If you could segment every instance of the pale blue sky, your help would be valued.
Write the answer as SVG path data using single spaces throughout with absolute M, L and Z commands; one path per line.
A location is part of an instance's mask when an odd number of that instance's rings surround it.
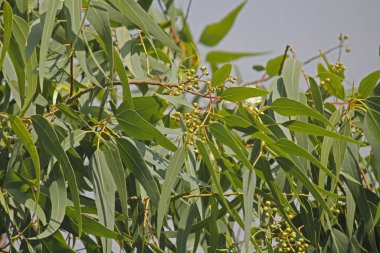
M 243 51 L 273 51 L 272 54 L 260 57 L 255 57 L 238 61 L 239 66 L 243 74 L 245 81 L 253 80 L 262 75 L 252 70 L 252 64 L 265 64 L 266 60 L 283 53 L 285 46 L 289 43 L 293 45 L 299 59 L 305 60 L 317 54 L 319 49 L 325 50 L 338 44 L 338 36 L 341 32 L 349 35 L 348 44 L 353 52 L 348 54 L 344 53 L 342 59 L 347 68 L 346 75 L 348 80 L 358 82 L 367 74 L 380 68 L 379 46 L 380 42 L 380 0 L 364 0 L 360 1 L 350 0 L 260 0 L 250 0 L 241 12 L 229 34 L 214 48 L 199 46 L 199 50 L 203 59 L 209 50 Z M 193 0 L 189 18 L 190 27 L 195 39 L 199 39 L 201 32 L 206 25 L 219 20 L 242 1 L 222 0 Z M 306 73 L 316 74 L 315 66 L 306 66 Z M 188 0 L 176 1 L 182 9 L 186 8 Z M 334 63 L 338 57 L 332 53 L 329 57 L 330 62 Z

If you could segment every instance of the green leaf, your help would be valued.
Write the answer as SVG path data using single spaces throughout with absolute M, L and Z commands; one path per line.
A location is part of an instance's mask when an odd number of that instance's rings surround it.
M 320 163 L 318 159 L 313 156 L 306 150 L 299 146 L 293 142 L 287 139 L 280 139 L 274 144 L 268 146 L 275 146 L 283 150 L 285 154 L 289 154 L 303 157 L 307 159 L 312 162 L 312 163 L 331 177 L 339 181 L 339 180 L 333 173 Z
M 322 95 L 319 87 L 315 80 L 312 77 L 308 76 L 308 78 L 310 85 L 310 90 L 312 99 L 313 99 L 316 110 L 320 112 L 323 115 L 324 112 Z
M 254 170 L 246 170 L 244 173 L 243 178 L 243 182 L 244 204 L 244 222 L 245 226 L 244 237 L 244 246 L 245 252 L 248 252 L 249 247 L 249 243 L 251 236 L 251 231 L 253 216 L 253 211 L 254 213 L 253 207 L 254 195 L 256 184 L 256 176 Z
M 231 88 L 226 88 L 226 90 L 221 94 L 221 98 L 228 101 L 241 101 L 254 97 L 258 97 L 266 95 L 270 92 L 269 91 L 261 89 L 250 87 L 229 87 Z
M 127 73 L 124 66 L 119 54 L 117 52 L 115 48 L 113 48 L 114 60 L 115 71 L 116 71 L 122 84 L 124 101 L 126 101 L 127 105 L 128 105 L 128 109 L 134 109 L 134 106 L 131 91 Z
M 39 196 L 40 192 L 40 182 L 41 174 L 40 161 L 38 153 L 36 147 L 33 142 L 32 137 L 21 120 L 21 119 L 16 116 L 10 116 L 11 124 L 13 132 L 16 134 L 21 141 L 31 157 L 35 169 L 36 181 L 36 203 L 38 203 Z
M 184 112 L 189 112 L 195 109 L 193 105 L 186 99 L 182 98 L 184 97 L 168 95 L 157 94 L 158 93 L 154 94 L 165 101 L 167 101 L 170 103 L 175 107 L 177 111 Z
M 322 86 L 328 93 L 329 94 L 343 100 L 344 98 L 345 100 L 345 94 L 344 87 L 342 83 L 343 79 L 339 76 L 330 72 L 320 72 L 319 71 L 318 76 L 321 80 L 321 81 L 325 81 L 328 77 L 330 80 L 330 82 L 323 85 Z
M 188 239 L 189 234 L 191 230 L 191 228 L 195 218 L 195 213 L 196 209 L 194 204 L 192 205 L 186 205 L 185 209 L 181 214 L 180 222 L 179 223 L 177 235 L 176 239 L 177 251 L 175 252 L 182 253 L 186 253 L 187 251 L 187 247 L 186 247 Z
M 315 125 L 308 123 L 300 121 L 292 120 L 282 123 L 282 125 L 294 132 L 307 134 L 309 135 L 322 136 L 326 136 L 335 138 L 354 143 L 361 145 L 363 145 L 363 143 L 361 142 L 348 137 L 325 129 Z
M 114 59 L 114 50 L 113 46 L 112 35 L 109 19 L 108 12 L 106 11 L 105 4 L 101 2 L 97 1 L 91 1 L 88 11 L 87 17 L 94 28 L 99 35 L 103 42 L 108 59 L 110 74 L 110 78 L 112 82 Z
M 50 0 L 49 3 L 47 10 L 43 15 L 46 15 L 43 24 L 42 36 L 41 41 L 40 47 L 39 64 L 39 75 L 40 87 L 43 87 L 43 84 L 46 73 L 46 60 L 48 53 L 49 46 L 52 33 L 55 22 L 55 18 L 60 2 L 59 0 Z
M 281 65 L 284 60 L 284 55 L 281 55 L 277 57 L 269 60 L 266 65 L 265 70 L 266 68 L 266 73 L 270 76 L 275 76 L 279 75 L 280 69 L 281 69 Z
M 122 236 L 112 230 L 109 229 L 101 224 L 97 221 L 87 216 L 82 214 L 81 217 L 83 221 L 83 231 L 86 233 L 96 236 L 118 240 L 122 239 Z M 71 207 L 67 207 L 66 209 L 66 213 L 68 217 L 69 217 L 77 223 L 78 222 L 77 220 L 78 216 L 75 210 Z
M 160 238 L 161 229 L 163 225 L 164 220 L 164 216 L 165 216 L 169 207 L 171 194 L 176 182 L 177 182 L 179 173 L 184 164 L 186 156 L 186 146 L 182 145 L 172 156 L 169 162 L 166 172 L 165 176 L 165 180 L 162 188 L 158 206 L 157 213 L 157 237 Z
M 176 150 L 177 148 L 168 138 L 159 131 L 152 125 L 141 117 L 136 111 L 130 110 L 117 110 L 117 119 L 121 128 L 127 132 L 127 134 L 140 140 L 144 140 L 155 141 L 156 143 L 169 150 L 172 151 Z
M 232 68 L 232 65 L 230 64 L 226 64 L 213 73 L 211 80 L 211 85 L 213 86 L 217 86 L 223 84 L 228 77 L 230 76 Z
M 216 45 L 225 37 L 232 27 L 238 15 L 246 3 L 246 1 L 244 1 L 233 10 L 225 17 L 223 19 L 216 23 L 211 24 L 205 27 L 203 31 L 200 39 L 200 43 L 201 43 L 208 46 L 214 46 Z
M 294 58 L 287 58 L 284 63 L 282 74 L 286 92 L 288 98 L 299 101 L 299 81 L 301 74 L 302 64 L 303 63 L 298 60 Z
M 39 115 L 35 115 L 31 117 L 32 119 L 33 125 L 36 132 L 39 138 L 39 141 L 43 142 L 48 149 L 45 151 L 54 155 L 58 161 L 62 168 L 65 176 L 68 181 L 69 188 L 76 212 L 79 229 L 79 237 L 81 234 L 82 228 L 82 224 L 80 204 L 79 193 L 75 175 L 74 171 L 64 150 L 60 144 L 58 137 L 51 124 L 46 119 Z
M 326 213 L 330 216 L 332 214 L 330 209 L 323 198 L 320 194 L 317 188 L 309 179 L 300 168 L 299 168 L 292 162 L 288 159 L 284 157 L 279 156 L 275 158 L 276 160 L 279 164 L 285 171 L 293 176 L 302 183 L 303 186 L 308 190 L 324 209 Z
M 3 33 L 3 43 L 1 52 L 0 57 L 0 70 L 2 70 L 3 65 L 6 54 L 7 51 L 10 43 L 12 31 L 12 29 L 13 21 L 12 23 L 13 15 L 12 8 L 10 4 L 6 1 L 4 1 L 3 7 L 3 11 L 2 15 L 3 17 L 4 27 L 2 27 Z
M 90 160 L 91 177 L 94 188 L 95 201 L 97 209 L 99 222 L 106 227 L 111 230 L 114 228 L 115 222 L 114 218 L 115 208 L 115 184 L 111 172 L 110 173 L 111 168 L 107 169 L 108 165 L 104 153 L 97 149 L 94 153 Z M 101 238 L 104 253 L 110 253 L 112 248 L 112 240 L 104 238 Z
M 152 20 L 152 19 L 146 11 L 134 0 L 108 0 L 106 1 L 113 5 L 132 22 L 138 26 L 142 30 L 147 34 L 150 34 L 154 36 L 165 45 L 166 45 L 173 50 L 179 52 L 181 51 L 177 45 L 171 40 L 167 34 L 163 32 L 156 22 Z
M 332 253 L 343 253 L 347 252 L 354 253 L 358 253 L 362 251 L 357 249 L 353 245 L 352 239 L 348 238 L 344 233 L 334 228 L 332 231 L 332 233 L 335 238 L 335 240 L 332 240 L 331 243 L 331 249 L 330 249 Z
M 37 240 L 45 238 L 50 236 L 56 232 L 59 228 L 64 218 L 65 214 L 66 205 L 67 199 L 66 187 L 64 178 L 60 167 L 55 165 L 50 173 L 50 177 L 49 179 L 50 183 L 49 190 L 49 195 L 51 203 L 51 208 L 52 206 L 50 218 L 47 228 L 40 234 L 36 236 L 28 239 Z
M 360 81 L 359 88 L 358 87 L 359 96 L 364 98 L 369 96 L 375 87 L 378 82 L 380 78 L 380 70 L 378 70 L 371 73 L 365 77 Z
M 104 146 L 104 154 L 108 169 L 112 175 L 114 181 L 116 185 L 117 191 L 119 195 L 125 222 L 128 224 L 128 206 L 127 199 L 128 199 L 127 195 L 126 178 L 120 155 L 118 149 L 116 145 L 110 142 L 106 142 Z
M 207 54 L 206 59 L 209 62 L 213 64 L 224 63 L 230 62 L 241 58 L 255 56 L 259 56 L 267 54 L 267 52 L 234 52 L 216 51 L 212 51 Z
M 284 116 L 296 116 L 300 115 L 307 116 L 314 118 L 327 124 L 330 124 L 327 118 L 325 117 L 317 111 L 307 105 L 292 99 L 284 98 L 277 98 L 270 106 L 271 110 L 272 109 L 276 112 Z
M 380 96 L 375 96 L 377 97 L 369 97 L 365 99 L 365 103 L 367 106 L 367 111 L 365 115 L 364 120 L 363 129 L 367 139 L 372 143 L 375 145 L 380 145 Z
M 219 123 L 215 123 L 210 126 L 210 130 L 212 134 L 216 139 L 217 140 L 223 144 L 231 148 L 239 159 L 247 168 L 252 169 L 252 166 L 247 157 L 243 151 L 244 150 L 245 152 L 245 148 L 241 145 L 243 144 L 237 142 L 234 138 L 232 134 L 229 129 L 228 129 L 223 125 Z
M 118 138 L 117 141 L 118 148 L 121 156 L 122 161 L 125 165 L 135 176 L 144 188 L 153 203 L 157 204 L 159 199 L 159 190 L 154 179 L 141 154 L 133 144 L 126 139 L 122 138 Z

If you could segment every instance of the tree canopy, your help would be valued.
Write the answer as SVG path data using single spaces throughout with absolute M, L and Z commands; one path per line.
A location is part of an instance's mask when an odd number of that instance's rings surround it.
M 234 61 L 244 57 L 254 57 L 265 52 L 220 51 L 213 49 L 229 32 L 247 1 L 231 6 L 230 13 L 215 23 L 206 25 L 199 39 L 193 37 L 187 21 L 188 11 L 177 8 L 176 1 L 128 0 L 46 0 L 42 1 L 0 0 L 0 123 L 0 249 L 4 252 L 304 252 L 377 252 L 380 248 L 380 196 L 379 189 L 380 165 L 380 70 L 372 70 L 356 85 L 345 80 L 345 66 L 341 59 L 331 59 L 328 53 L 333 50 L 344 51 L 348 37 L 340 34 L 337 46 L 305 62 L 298 61 L 293 46 L 284 44 L 285 51 L 262 65 L 253 65 L 253 71 L 262 72 L 262 79 L 243 81 Z M 202 64 L 197 48 L 201 44 L 210 48 Z M 304 65 L 316 62 L 317 75 L 305 73 Z

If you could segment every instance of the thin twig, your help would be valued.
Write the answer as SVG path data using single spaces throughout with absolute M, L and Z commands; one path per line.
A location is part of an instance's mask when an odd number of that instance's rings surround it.
M 74 69 L 74 61 L 73 63 L 74 57 L 74 49 L 72 43 L 70 46 L 70 93 L 69 97 L 72 97 L 73 96 L 74 88 L 74 75 L 73 77 Z
M 279 76 L 283 73 L 282 72 L 284 65 L 285 61 L 287 57 L 288 51 L 293 47 L 289 44 L 288 44 L 285 49 L 282 60 L 278 74 Z
M 370 187 L 368 182 L 365 176 L 365 174 L 360 165 L 358 166 L 359 170 L 359 173 L 360 171 L 363 181 L 364 181 L 367 188 L 367 189 L 371 189 L 371 187 Z
M 155 81 L 133 81 L 133 80 L 129 82 L 129 84 L 136 85 L 149 85 L 158 86 L 162 87 L 166 89 L 170 89 L 172 87 L 176 87 L 179 85 L 177 84 L 171 84 L 163 82 Z M 74 95 L 69 97 L 66 101 L 66 104 L 70 104 L 83 95 L 90 92 L 98 89 L 102 87 L 96 86 L 92 86 L 88 88 L 80 91 Z M 214 97 L 208 94 L 203 94 L 195 91 L 189 90 L 184 91 L 192 94 L 206 98 L 214 98 L 220 101 L 220 97 L 216 96 L 217 97 Z M 120 82 L 116 82 L 112 83 L 107 83 L 102 86 L 104 88 L 114 85 L 118 86 L 123 84 Z

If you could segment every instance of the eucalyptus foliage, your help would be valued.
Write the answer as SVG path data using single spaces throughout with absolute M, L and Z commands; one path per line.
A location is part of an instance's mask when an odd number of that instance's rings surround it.
M 303 73 L 303 63 L 296 58 L 291 47 L 287 47 L 285 53 L 253 68 L 264 73 L 263 78 L 250 84 L 232 75 L 239 72 L 230 61 L 262 54 L 255 52 L 224 52 L 211 49 L 206 58 L 210 67 L 201 66 L 195 41 L 187 24 L 187 14 L 175 7 L 175 1 L 164 0 L 155 5 L 150 0 L 28 0 L 1 0 L 0 95 L 0 225 L 2 250 L 16 252 L 120 252 L 336 252 L 377 252 L 380 248 L 380 207 L 379 203 L 380 153 L 380 70 L 372 72 L 357 85 L 345 81 L 345 67 L 340 61 L 331 63 L 325 54 L 321 53 L 316 75 Z M 246 2 L 244 1 L 218 22 L 206 26 L 198 43 L 211 47 L 217 45 L 228 33 Z M 341 51 L 347 38 L 341 35 L 339 47 Z

